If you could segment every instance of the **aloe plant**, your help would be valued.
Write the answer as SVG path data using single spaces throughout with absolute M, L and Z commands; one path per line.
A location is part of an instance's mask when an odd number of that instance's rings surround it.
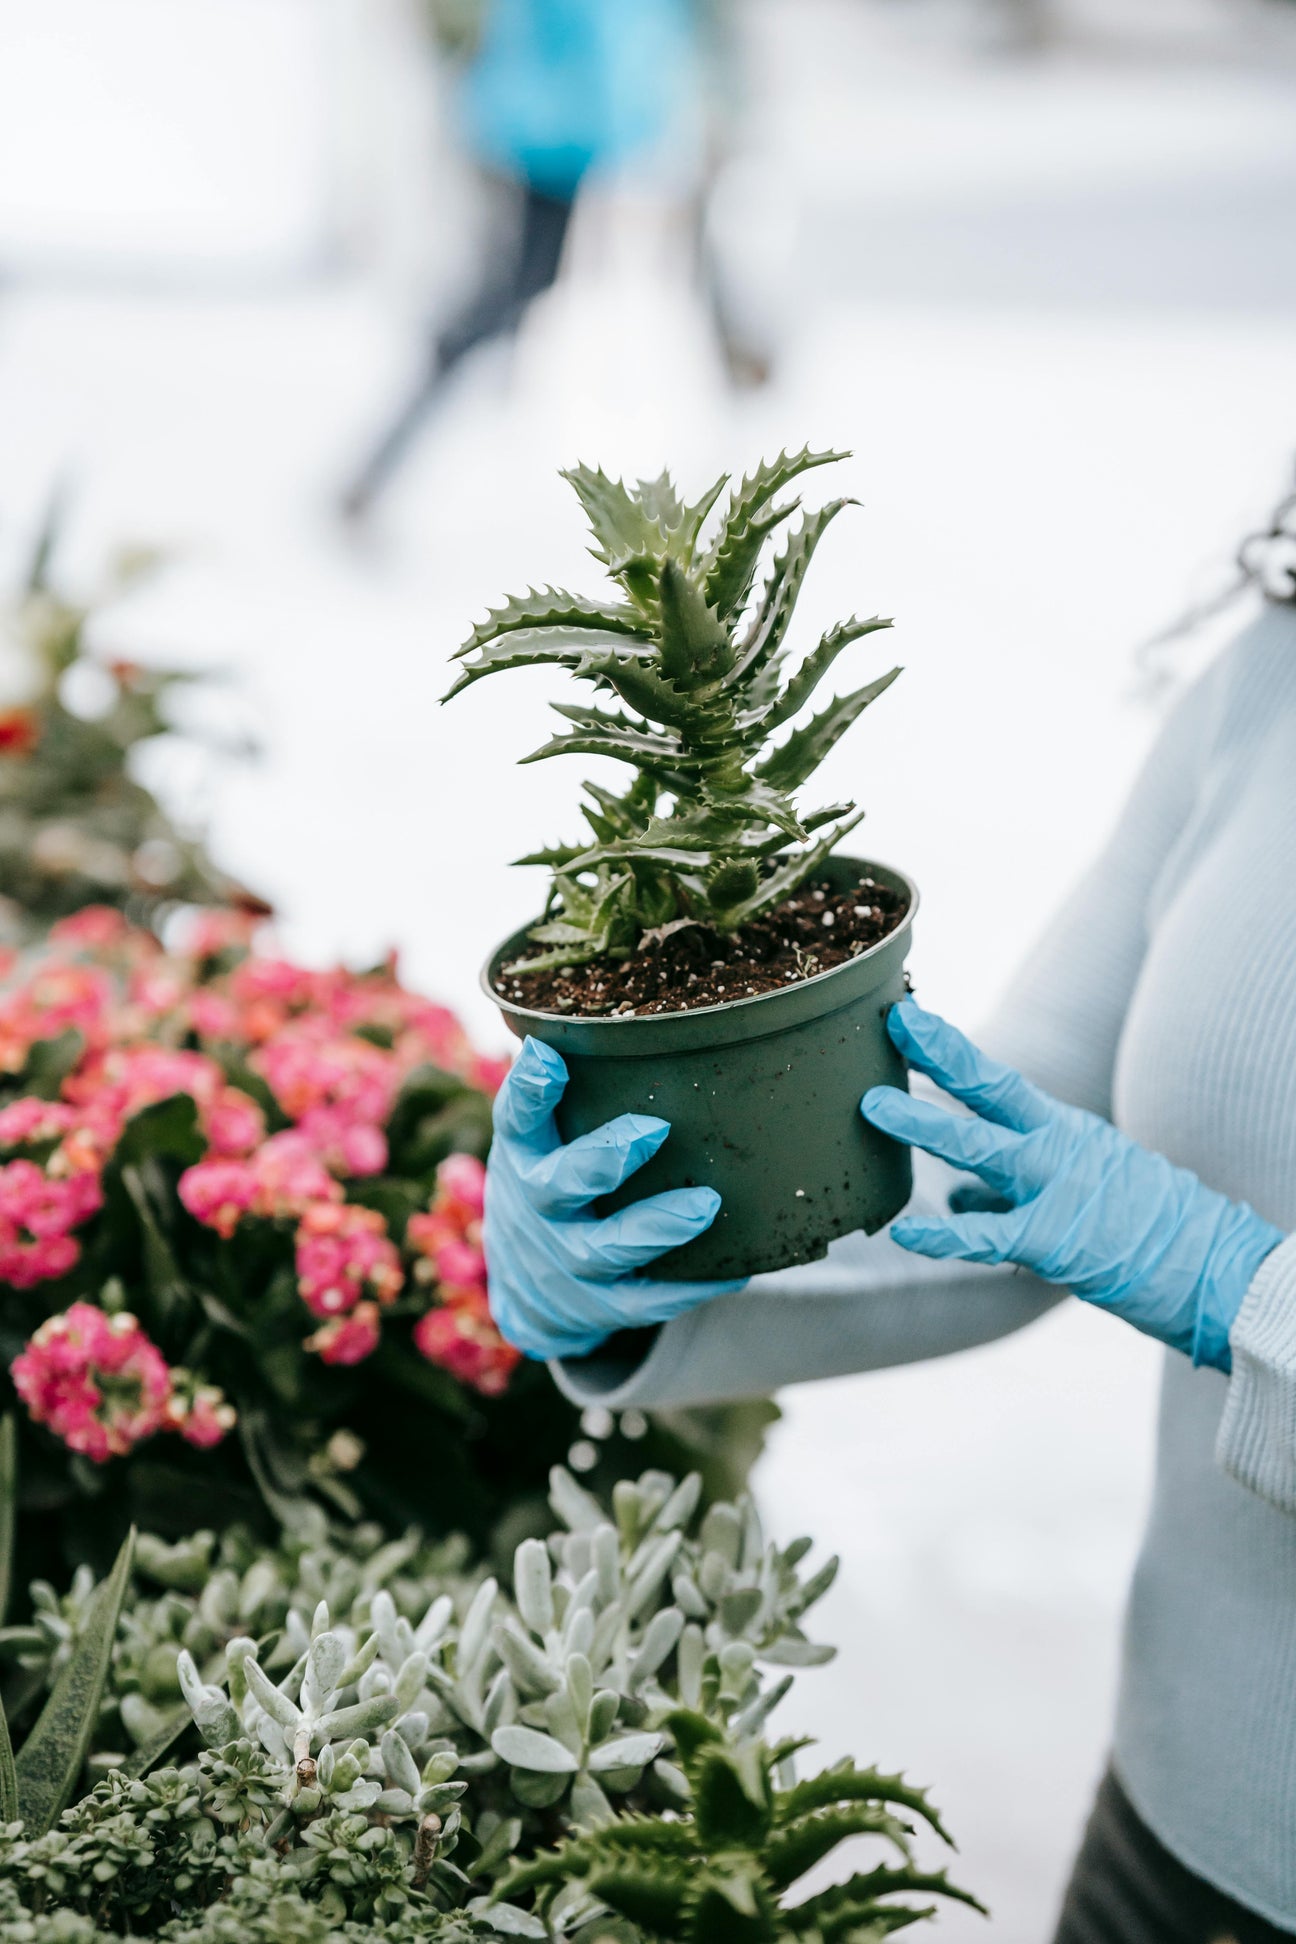
M 523 761 L 574 753 L 611 757 L 631 768 L 631 781 L 620 794 L 588 782 L 583 812 L 592 838 L 531 853 L 518 863 L 548 865 L 554 874 L 545 919 L 530 935 L 541 952 L 524 960 L 531 971 L 634 952 L 647 932 L 693 920 L 728 934 L 790 897 L 864 814 L 850 801 L 801 812 L 795 795 L 865 708 L 895 680 L 897 668 L 830 701 L 806 721 L 797 721 L 843 650 L 891 623 L 879 617 L 840 622 L 790 672 L 787 635 L 807 571 L 822 536 L 850 500 L 833 499 L 791 528 L 757 592 L 763 559 L 801 507 L 800 496 L 781 497 L 801 475 L 849 455 L 805 450 L 762 464 L 733 489 L 708 538 L 708 522 L 730 478 L 725 474 L 693 504 L 682 503 L 668 474 L 630 487 L 581 465 L 565 473 L 583 506 L 616 595 L 600 601 L 549 588 L 510 599 L 475 628 L 457 655 L 464 665 L 446 700 L 485 676 L 532 663 L 560 666 L 624 706 L 607 708 L 564 702 L 553 705 L 570 726 Z
M 807 1743 L 728 1739 L 721 1727 L 697 1714 L 679 1709 L 666 1718 L 687 1782 L 687 1809 L 672 1820 L 632 1815 L 603 1823 L 510 1870 L 495 1888 L 498 1899 L 535 1895 L 552 1923 L 577 1889 L 661 1944 L 880 1944 L 892 1932 L 935 1914 L 933 1907 L 893 1901 L 906 1893 L 941 1896 L 983 1909 L 941 1871 L 924 1870 L 915 1861 L 907 1815 L 917 1816 L 946 1843 L 950 1840 L 924 1792 L 895 1777 L 845 1762 L 796 1783 L 785 1776 L 792 1757 Z M 879 1838 L 890 1854 L 847 1880 L 810 1895 L 797 1894 L 801 1879 L 850 1838 Z

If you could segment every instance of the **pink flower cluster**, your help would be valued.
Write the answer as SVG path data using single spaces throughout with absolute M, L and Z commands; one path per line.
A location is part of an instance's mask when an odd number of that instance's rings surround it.
M 93 1305 L 76 1301 L 64 1312 L 46 1319 L 14 1362 L 11 1372 L 15 1387 L 35 1422 L 48 1426 L 70 1449 L 100 1463 L 125 1454 L 142 1440 L 165 1428 L 174 1428 L 191 1443 L 205 1447 L 218 1442 L 235 1421 L 234 1411 L 214 1386 L 194 1386 L 185 1372 L 173 1371 L 130 1313 L 107 1314 Z
M 416 1280 L 435 1282 L 440 1305 L 427 1311 L 415 1325 L 414 1341 L 422 1354 L 486 1396 L 504 1392 L 520 1354 L 502 1338 L 491 1317 L 488 1298 L 486 1264 L 481 1242 L 485 1179 L 483 1163 L 468 1154 L 454 1154 L 439 1166 L 437 1191 L 429 1211 L 412 1217 L 407 1226 L 407 1243 L 421 1257 L 415 1269 Z
M 59 1175 L 28 1159 L 14 1159 L 0 1166 L 0 1280 L 22 1290 L 69 1273 L 79 1258 L 79 1245 L 69 1232 L 96 1213 L 103 1201 L 98 1172 L 81 1168 Z
M 26 1095 L 0 1106 L 0 1281 L 21 1289 L 69 1275 L 81 1257 L 76 1233 L 103 1205 L 102 1174 L 130 1120 L 146 1107 L 179 1095 L 193 1100 L 207 1152 L 181 1175 L 177 1193 L 187 1213 L 228 1241 L 246 1220 L 293 1223 L 297 1287 L 317 1326 L 303 1344 L 328 1364 L 357 1364 L 378 1347 L 384 1316 L 404 1293 L 436 1304 L 415 1322 L 415 1342 L 422 1353 L 486 1395 L 502 1392 L 517 1359 L 491 1324 L 480 1236 L 483 1170 L 473 1158 L 455 1154 L 442 1167 L 431 1208 L 409 1222 L 405 1258 L 380 1213 L 347 1200 L 346 1184 L 380 1176 L 388 1165 L 387 1124 L 404 1080 L 429 1064 L 493 1094 L 506 1066 L 477 1056 L 453 1014 L 401 986 L 394 959 L 371 973 L 315 972 L 257 949 L 257 920 L 242 912 L 201 914 L 174 951 L 106 909 L 91 908 L 55 927 L 47 950 L 0 991 L 0 1076 L 23 1074 L 34 1046 L 74 1031 L 82 1048 L 55 1101 Z M 79 1302 L 41 1326 L 13 1368 L 32 1414 L 88 1456 L 108 1457 L 167 1425 L 197 1445 L 217 1442 L 233 1420 L 232 1407 L 198 1376 L 168 1368 L 136 1324 Z M 245 1090 L 226 1075 L 255 1075 Z
M 296 1234 L 296 1263 L 299 1293 L 315 1317 L 327 1319 L 353 1311 L 366 1293 L 385 1305 L 393 1302 L 403 1288 L 404 1276 L 398 1250 L 388 1236 L 382 1215 L 363 1207 L 324 1202 L 311 1205 L 303 1215 Z

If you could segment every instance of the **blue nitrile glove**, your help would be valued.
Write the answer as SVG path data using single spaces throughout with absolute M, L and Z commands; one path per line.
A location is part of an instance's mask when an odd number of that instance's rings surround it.
M 586 1356 L 617 1331 L 665 1322 L 715 1296 L 742 1288 L 742 1282 L 686 1283 L 653 1280 L 633 1272 L 708 1229 L 720 1207 L 720 1196 L 708 1186 L 673 1190 L 639 1201 L 603 1218 L 591 1212 L 590 1203 L 616 1189 L 659 1149 L 669 1133 L 669 1122 L 628 1113 L 563 1146 L 553 1116 L 568 1079 L 563 1057 L 543 1043 L 528 1037 L 497 1098 L 486 1188 L 484 1235 L 492 1313 L 501 1332 L 517 1348 L 533 1359 Z
M 937 1220 L 902 1218 L 890 1230 L 898 1245 L 928 1257 L 1023 1265 L 1204 1364 L 1230 1371 L 1229 1330 L 1258 1267 L 1284 1235 L 1249 1208 L 1205 1187 L 1194 1175 L 1132 1141 L 1098 1116 L 1057 1102 L 1011 1069 L 990 1059 L 945 1021 L 905 999 L 888 1015 L 891 1038 L 907 1060 L 973 1112 L 961 1116 L 888 1087 L 873 1088 L 862 1101 L 862 1113 L 879 1130 L 978 1175 L 988 1194 L 972 1185 L 951 1196 L 951 1217 Z

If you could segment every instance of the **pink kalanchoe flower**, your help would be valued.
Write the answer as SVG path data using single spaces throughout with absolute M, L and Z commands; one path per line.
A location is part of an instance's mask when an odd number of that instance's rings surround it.
M 414 1326 L 414 1342 L 422 1355 L 480 1393 L 491 1398 L 503 1394 L 521 1355 L 501 1337 L 490 1316 L 475 1305 L 455 1303 L 428 1311 Z
M 497 1056 L 475 1055 L 471 1063 L 470 1077 L 474 1084 L 493 1099 L 503 1084 L 512 1064 L 510 1055 Z
M 375 1211 L 350 1205 L 325 1203 L 306 1209 L 297 1232 L 296 1259 L 299 1293 L 314 1315 L 327 1318 L 352 1311 L 366 1294 L 388 1304 L 400 1293 L 404 1279 L 397 1250 L 387 1234 L 382 1216 Z
M 472 1154 L 457 1152 L 447 1157 L 437 1168 L 437 1196 L 434 1207 L 443 1200 L 464 1211 L 468 1217 L 480 1220 L 484 1211 L 486 1172 L 483 1162 Z
M 353 1365 L 364 1360 L 377 1348 L 380 1337 L 380 1312 L 377 1303 L 367 1301 L 359 1303 L 348 1315 L 331 1318 L 305 1340 L 305 1348 L 316 1352 L 326 1364 Z
M 16 1159 L 0 1166 L 0 1224 L 16 1239 L 22 1239 L 21 1232 L 34 1239 L 62 1238 L 102 1207 L 102 1188 L 97 1173 L 85 1171 L 54 1178 L 32 1160 Z
M 170 1374 L 160 1352 L 128 1312 L 109 1316 L 91 1304 L 79 1302 L 43 1323 L 11 1366 L 13 1382 L 35 1422 L 46 1426 L 73 1450 L 99 1463 L 129 1452 L 139 1442 L 164 1426 L 171 1386 Z
M 484 1207 L 485 1169 L 480 1159 L 465 1153 L 451 1154 L 437 1169 L 437 1186 L 430 1210 L 411 1216 L 406 1229 L 407 1246 L 422 1258 L 415 1271 L 418 1281 L 485 1289 L 486 1268 L 481 1246 L 481 1226 Z
M 382 1128 L 367 1121 L 356 1119 L 345 1107 L 319 1106 L 307 1111 L 297 1123 L 297 1131 L 312 1147 L 333 1173 L 345 1178 L 369 1177 L 381 1173 L 387 1164 L 388 1144 Z
M 184 927 L 179 949 L 188 958 L 199 961 L 216 957 L 227 950 L 247 949 L 263 920 L 257 913 L 229 908 L 195 912 Z
M 439 1243 L 433 1251 L 431 1259 L 437 1281 L 441 1285 L 456 1289 L 473 1288 L 485 1288 L 487 1277 L 485 1258 L 482 1249 L 465 1240 L 450 1238 Z
M 327 1020 L 313 1018 L 297 1021 L 273 1037 L 253 1056 L 252 1065 L 266 1080 L 283 1111 L 296 1122 L 318 1108 L 331 1107 L 346 1110 L 350 1119 L 381 1125 L 389 1113 L 399 1082 L 399 1072 L 392 1054 L 362 1039 L 336 1036 Z
M 17 1289 L 29 1289 L 43 1282 L 58 1280 L 74 1268 L 80 1257 L 80 1246 L 71 1236 L 55 1236 L 25 1243 L 6 1230 L 0 1234 L 0 1282 Z
M 175 1013 L 186 1000 L 189 990 L 189 979 L 172 964 L 165 962 L 151 963 L 136 968 L 128 984 L 127 1005 L 131 1012 L 131 1024 L 138 1030 L 147 1030 L 149 1024 Z
M 200 1449 L 209 1449 L 220 1443 L 237 1421 L 237 1412 L 219 1387 L 195 1380 L 187 1371 L 177 1368 L 170 1373 L 173 1387 L 165 1411 L 167 1428 L 177 1431 L 190 1444 Z
M 269 1217 L 300 1216 L 312 1203 L 341 1200 L 342 1191 L 307 1142 L 294 1130 L 287 1130 L 270 1137 L 252 1157 L 257 1183 L 256 1212 Z
M 225 1157 L 244 1157 L 264 1142 L 266 1132 L 264 1115 L 259 1105 L 246 1094 L 234 1087 L 226 1087 L 203 1113 L 203 1125 L 209 1141 L 209 1153 Z
M 30 1096 L 16 1100 L 0 1111 L 0 1149 L 39 1143 L 58 1138 L 68 1132 L 74 1124 L 75 1116 L 71 1107 L 61 1102 L 53 1102 Z
M 242 1217 L 253 1209 L 258 1197 L 259 1187 L 257 1174 L 250 1162 L 234 1159 L 206 1159 L 192 1166 L 181 1175 L 178 1186 L 179 1199 L 191 1215 L 227 1240 L 234 1234 Z
M 248 957 L 236 968 L 231 979 L 231 989 L 236 999 L 244 1004 L 267 999 L 292 1009 L 309 1006 L 313 999 L 318 975 L 287 960 L 264 957 Z
M 111 950 L 131 937 L 132 928 L 122 914 L 112 906 L 92 905 L 56 922 L 51 928 L 49 938 L 52 944 L 95 952 Z
M 186 1004 L 190 1024 L 200 1038 L 210 1041 L 234 1041 L 239 1035 L 239 1011 L 226 995 L 207 988 L 199 988 L 189 993 Z

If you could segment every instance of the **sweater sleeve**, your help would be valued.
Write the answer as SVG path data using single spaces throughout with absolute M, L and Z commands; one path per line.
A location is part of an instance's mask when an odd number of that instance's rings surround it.
M 820 1261 L 752 1279 L 740 1292 L 710 1301 L 619 1352 L 616 1341 L 589 1357 L 553 1365 L 558 1385 L 577 1404 L 652 1407 L 760 1395 L 789 1383 L 925 1359 L 995 1339 L 1031 1322 L 1064 1293 L 1013 1269 L 933 1262 L 910 1255 L 882 1235 L 845 1237 Z M 1149 910 L 1162 872 L 1191 812 L 1214 715 L 1217 672 L 1190 689 L 1166 721 L 1111 840 L 1027 960 L 981 1037 L 986 1047 L 1060 1099 L 1110 1115 L 1113 1073 L 1124 1016 L 1146 949 Z M 915 1157 L 915 1212 L 945 1203 L 954 1172 L 920 1154 Z

